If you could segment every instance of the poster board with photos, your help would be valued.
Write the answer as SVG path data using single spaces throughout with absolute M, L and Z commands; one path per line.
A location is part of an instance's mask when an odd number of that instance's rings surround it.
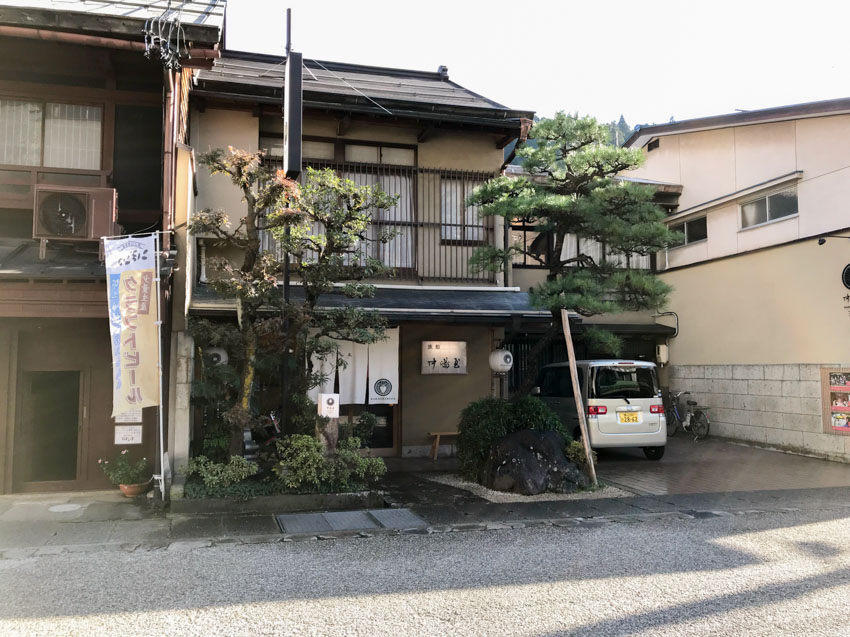
M 824 431 L 830 433 L 850 435 L 850 367 L 822 368 L 821 373 L 821 381 L 824 422 Z

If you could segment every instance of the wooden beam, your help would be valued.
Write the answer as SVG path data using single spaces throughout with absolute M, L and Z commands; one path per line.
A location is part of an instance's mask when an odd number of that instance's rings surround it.
M 582 400 L 582 391 L 578 379 L 575 354 L 571 334 L 568 313 L 566 309 L 561 309 L 562 327 L 569 360 L 569 366 L 575 402 L 586 457 L 589 476 L 594 487 L 598 486 L 598 482 L 590 442 L 588 430 L 585 417 L 585 406 Z
M 517 139 L 517 135 L 507 135 L 502 138 L 496 142 L 496 146 L 498 149 L 502 149 L 506 147 L 513 140 Z

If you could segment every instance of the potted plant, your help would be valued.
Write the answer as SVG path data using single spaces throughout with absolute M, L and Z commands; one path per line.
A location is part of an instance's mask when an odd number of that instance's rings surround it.
M 151 488 L 153 479 L 151 473 L 150 465 L 146 457 L 134 463 L 130 462 L 127 455 L 129 450 L 123 449 L 113 461 L 98 459 L 98 463 L 106 476 L 112 484 L 117 485 L 126 497 L 133 497 L 144 494 Z

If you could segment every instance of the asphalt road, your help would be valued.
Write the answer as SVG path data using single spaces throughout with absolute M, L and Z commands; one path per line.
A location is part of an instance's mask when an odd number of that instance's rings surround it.
M 0 561 L 0 635 L 393 635 L 471 635 L 650 634 L 654 635 L 733 634 L 777 635 L 792 634 L 847 635 L 850 612 L 850 513 L 846 510 L 752 514 L 696 520 L 658 520 L 558 528 L 537 528 L 258 545 L 217 546 L 192 550 L 130 553 L 108 551 Z

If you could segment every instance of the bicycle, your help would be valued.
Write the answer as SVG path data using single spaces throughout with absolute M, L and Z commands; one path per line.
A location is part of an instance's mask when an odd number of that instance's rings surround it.
M 694 408 L 698 405 L 697 401 L 690 400 L 686 401 L 687 406 L 684 420 L 680 413 L 680 397 L 684 395 L 691 395 L 690 391 L 681 391 L 669 396 L 669 403 L 666 409 L 667 431 L 668 437 L 674 436 L 680 428 L 686 432 L 693 433 L 695 442 L 704 438 L 709 434 L 710 423 L 709 416 L 704 412 L 710 408 L 703 405 L 699 410 Z

